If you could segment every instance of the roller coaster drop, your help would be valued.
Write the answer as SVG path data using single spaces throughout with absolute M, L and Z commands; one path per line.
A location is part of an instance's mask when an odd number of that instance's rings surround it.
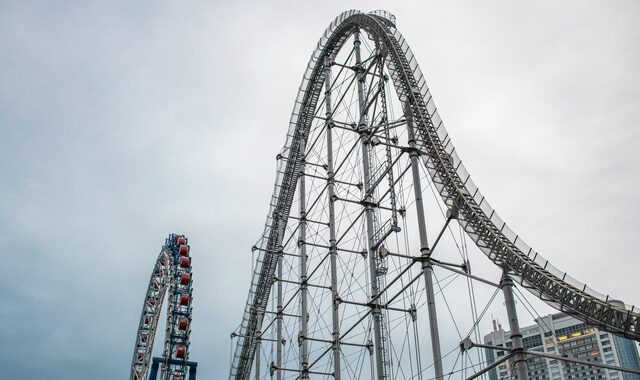
M 635 307 L 614 301 L 579 282 L 546 261 L 506 225 L 476 187 L 459 158 L 437 112 L 433 99 L 411 50 L 396 27 L 395 17 L 387 12 L 346 11 L 338 16 L 323 34 L 309 62 L 295 102 L 285 145 L 278 157 L 276 181 L 264 231 L 254 249 L 257 259 L 241 326 L 231 335 L 236 341 L 230 379 L 270 376 L 304 379 L 311 377 L 356 378 L 429 378 L 424 372 L 433 368 L 437 380 L 443 379 L 443 362 L 454 351 L 463 352 L 476 345 L 470 338 L 480 339 L 477 325 L 484 312 L 479 313 L 474 301 L 469 308 L 457 313 L 453 324 L 443 326 L 436 312 L 436 297 L 450 283 L 460 277 L 472 297 L 475 283 L 490 284 L 503 291 L 514 345 L 509 356 L 520 380 L 525 380 L 524 354 L 515 309 L 516 283 L 550 305 L 597 328 L 635 340 L 640 340 L 640 313 Z M 504 273 L 498 285 L 471 274 L 465 242 L 468 237 Z M 428 241 L 423 191 L 439 193 L 443 224 L 432 244 Z M 467 336 L 457 331 L 463 344 L 441 353 L 439 332 L 456 331 L 465 318 L 473 326 Z M 434 258 L 434 249 L 451 235 L 462 256 L 461 264 L 449 263 Z M 421 329 L 428 324 L 431 346 L 420 345 Z M 140 338 L 140 363 L 144 363 L 148 335 Z M 150 309 L 157 311 L 158 295 L 149 294 Z M 431 365 L 422 365 L 429 350 L 434 358 Z M 131 373 L 141 373 L 145 364 L 139 364 Z M 453 219 L 457 222 L 460 236 L 455 237 Z M 165 270 L 161 255 L 156 271 Z M 456 277 L 441 277 L 444 272 Z
M 184 235 L 171 234 L 166 240 L 157 260 L 150 279 L 143 307 L 137 334 L 131 368 L 130 380 L 146 380 L 152 363 L 149 379 L 156 380 L 158 368 L 161 367 L 161 379 L 184 380 L 189 373 L 189 380 L 195 380 L 197 363 L 189 361 L 190 327 L 192 316 L 192 277 L 190 248 Z M 153 358 L 151 363 L 153 345 L 164 297 L 168 293 L 166 330 L 162 358 Z

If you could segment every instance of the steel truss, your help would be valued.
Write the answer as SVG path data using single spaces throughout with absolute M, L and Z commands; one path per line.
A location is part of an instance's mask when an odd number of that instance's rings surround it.
M 230 375 L 230 379 L 249 379 L 255 358 L 257 379 L 265 370 L 279 379 L 286 377 L 307 379 L 311 375 L 358 378 L 368 369 L 374 379 L 422 377 L 418 326 L 427 310 L 437 380 L 442 378 L 432 275 L 433 266 L 441 266 L 474 279 L 465 263 L 458 269 L 431 257 L 442 232 L 430 248 L 427 241 L 420 181 L 428 179 L 450 211 L 445 226 L 454 218 L 472 241 L 498 266 L 529 291 L 552 306 L 605 331 L 640 341 L 640 313 L 633 307 L 611 300 L 558 270 L 531 249 L 503 222 L 474 184 L 458 156 L 438 114 L 430 92 L 414 56 L 389 13 L 349 11 L 339 15 L 326 30 L 311 57 L 295 103 L 284 148 L 278 156 L 277 178 L 264 231 L 254 249 L 258 255 L 241 326 L 233 335 L 237 340 Z M 274 361 L 260 368 L 261 355 L 266 355 L 267 343 L 275 344 Z M 407 238 L 407 221 L 419 227 L 419 242 Z M 388 333 L 402 322 L 407 331 L 400 341 Z M 410 361 L 419 371 L 414 377 L 402 373 L 403 363 Z M 325 320 L 320 310 L 326 310 L 331 320 Z M 408 358 L 403 349 L 416 353 Z M 368 42 L 364 56 L 361 43 Z
M 195 363 L 188 362 L 192 314 L 192 270 L 190 252 L 190 247 L 184 235 L 171 234 L 165 241 L 152 272 L 143 307 L 135 343 L 130 376 L 130 380 L 145 380 L 151 363 L 154 340 L 164 298 L 168 293 L 166 328 L 162 358 L 153 358 L 155 365 L 160 365 L 161 373 L 161 379 L 186 379 L 188 369 L 192 367 L 190 379 L 195 377 Z M 158 371 L 156 366 L 154 373 Z

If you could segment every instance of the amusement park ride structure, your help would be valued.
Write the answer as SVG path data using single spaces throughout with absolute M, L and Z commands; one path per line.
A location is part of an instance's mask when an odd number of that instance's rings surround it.
M 156 261 L 149 283 L 143 306 L 135 344 L 130 374 L 130 380 L 146 380 L 149 372 L 149 379 L 156 380 L 159 367 L 161 371 L 161 379 L 181 380 L 185 379 L 196 380 L 197 363 L 189 361 L 190 329 L 192 314 L 192 266 L 190 254 L 190 248 L 185 235 L 171 234 L 166 240 Z M 166 330 L 162 357 L 155 358 L 151 361 L 154 340 L 163 302 L 167 294 L 167 311 Z
M 396 17 L 385 11 L 362 12 L 353 10 L 341 13 L 326 29 L 312 54 L 296 98 L 284 147 L 277 157 L 276 181 L 263 234 L 252 250 L 257 257 L 241 324 L 231 335 L 235 345 L 229 378 L 247 380 L 251 378 L 292 379 L 326 378 L 343 379 L 443 379 L 457 373 L 469 379 L 484 375 L 489 369 L 509 361 L 512 375 L 519 380 L 528 380 L 526 359 L 532 355 L 635 373 L 639 371 L 576 358 L 532 351 L 523 346 L 515 302 L 528 302 L 519 288 L 525 289 L 549 305 L 599 329 L 636 341 L 640 339 L 640 312 L 635 307 L 613 300 L 562 272 L 529 247 L 498 215 L 476 186 L 455 151 L 415 57 L 396 25 Z M 195 378 L 196 363 L 188 361 L 191 314 L 191 261 L 185 236 L 172 234 L 167 240 L 156 262 L 146 295 L 131 366 L 131 380 L 154 379 L 159 368 L 163 379 Z M 499 292 L 503 293 L 513 347 L 496 347 L 480 344 L 479 323 Z M 501 271 L 501 278 L 487 279 L 471 270 L 467 239 Z M 154 337 L 165 292 L 168 296 L 167 328 L 162 357 L 151 360 Z M 453 287 L 467 291 L 469 304 L 457 310 L 444 294 Z M 425 193 L 433 193 L 438 208 L 429 213 L 429 227 L 435 230 L 433 241 L 428 237 Z M 484 307 L 477 306 L 475 286 L 488 286 L 494 291 Z M 482 360 L 479 349 L 500 349 L 507 353 L 492 364 Z M 455 331 L 460 339 L 443 351 L 441 332 Z M 445 261 L 446 239 L 461 255 Z M 442 320 L 445 309 L 452 320 Z M 430 344 L 420 342 L 427 336 Z
M 499 364 L 509 360 L 515 377 L 527 380 L 526 357 L 547 354 L 528 351 L 523 347 L 515 304 L 524 298 L 518 288 L 523 288 L 551 306 L 604 331 L 640 341 L 640 310 L 609 298 L 554 267 L 513 232 L 489 204 L 465 169 L 439 116 L 430 91 L 412 51 L 397 28 L 395 16 L 385 11 L 363 12 L 354 10 L 341 13 L 326 29 L 311 56 L 296 98 L 284 147 L 278 156 L 276 179 L 263 235 L 252 249 L 257 256 L 242 323 L 232 334 L 235 345 L 229 379 L 294 378 L 443 379 L 445 375 L 473 369 L 472 378 L 486 373 L 479 351 L 478 323 L 488 308 L 479 313 L 473 284 L 488 285 L 496 289 L 487 306 L 502 290 L 513 344 Z M 488 280 L 472 272 L 465 240 L 469 239 L 502 271 L 502 279 Z M 459 277 L 469 294 L 469 309 L 454 316 L 443 290 Z M 442 222 L 432 243 L 428 240 L 424 193 L 433 192 L 442 211 Z M 456 330 L 460 338 L 451 351 L 443 351 L 439 334 L 443 331 L 439 302 L 454 320 L 445 329 Z M 445 261 L 438 250 L 450 234 L 462 256 L 458 263 Z M 458 369 L 472 359 L 473 348 L 479 357 L 472 366 Z M 469 322 L 469 334 L 462 334 L 458 327 Z M 420 338 L 427 335 L 431 345 L 420 344 Z M 561 360 L 580 362 L 577 358 L 554 357 Z M 439 226 L 432 219 L 428 226 Z M 630 373 L 637 370 L 616 368 Z

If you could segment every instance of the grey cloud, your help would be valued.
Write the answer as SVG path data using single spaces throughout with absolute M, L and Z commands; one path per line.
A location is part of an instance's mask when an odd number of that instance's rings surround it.
M 297 87 L 309 56 L 325 26 L 346 6 L 336 1 L 319 4 L 292 2 L 89 2 L 73 3 L 7 1 L 0 4 L 0 239 L 3 261 L 0 271 L 0 367 L 9 379 L 111 379 L 126 378 L 140 309 L 150 270 L 165 236 L 171 232 L 187 233 L 193 246 L 195 293 L 192 357 L 199 362 L 201 378 L 224 378 L 228 372 L 229 334 L 240 321 L 249 280 L 251 257 L 249 249 L 261 232 L 274 178 L 275 156 L 282 145 Z M 393 3 L 356 1 L 348 6 L 365 10 L 385 7 L 394 12 L 427 77 L 444 120 L 467 167 L 493 205 L 518 233 L 550 260 L 579 279 L 629 302 L 640 304 L 635 287 L 635 240 L 638 228 L 639 111 L 640 87 L 637 14 L 640 10 L 637 2 L 619 1 L 615 6 L 594 1 L 554 2 L 501 2 Z

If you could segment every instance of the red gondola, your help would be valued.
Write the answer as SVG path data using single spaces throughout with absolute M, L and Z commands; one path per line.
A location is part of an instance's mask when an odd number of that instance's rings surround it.
M 184 268 L 188 268 L 190 263 L 190 258 L 185 256 L 184 256 L 180 258 L 180 267 Z

